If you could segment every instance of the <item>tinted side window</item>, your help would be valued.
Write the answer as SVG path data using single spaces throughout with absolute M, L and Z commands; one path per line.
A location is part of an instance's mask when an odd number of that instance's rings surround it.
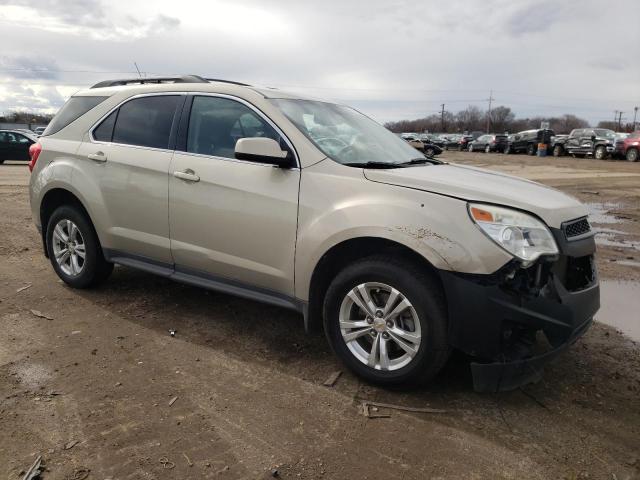
M 165 149 L 169 147 L 169 138 L 179 96 L 151 96 L 134 99 L 122 105 L 119 109 L 113 132 L 112 141 L 115 143 Z
M 107 96 L 80 96 L 76 97 L 72 97 L 67 101 L 48 125 L 42 135 L 43 136 L 54 134 L 80 117 L 108 98 Z
M 118 110 L 112 112 L 108 117 L 104 119 L 96 129 L 93 130 L 93 135 L 96 141 L 110 142 L 112 141 L 113 133 L 115 122 L 117 116 Z
M 195 96 L 191 110 L 187 139 L 187 152 L 230 158 L 234 158 L 235 145 L 238 139 L 250 137 L 262 137 L 271 138 L 280 142 L 281 147 L 285 146 L 279 134 L 264 120 L 251 109 L 242 103 L 227 98 Z

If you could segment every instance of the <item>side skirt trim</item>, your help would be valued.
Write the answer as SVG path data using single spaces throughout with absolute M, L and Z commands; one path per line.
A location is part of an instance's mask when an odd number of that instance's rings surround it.
M 183 283 L 244 298 L 255 301 L 265 303 L 284 308 L 291 309 L 303 314 L 307 311 L 306 302 L 274 291 L 213 275 L 197 270 L 157 261 L 144 257 L 110 249 L 103 249 L 104 256 L 107 261 L 159 275 Z M 306 326 L 306 314 L 305 316 L 305 328 Z

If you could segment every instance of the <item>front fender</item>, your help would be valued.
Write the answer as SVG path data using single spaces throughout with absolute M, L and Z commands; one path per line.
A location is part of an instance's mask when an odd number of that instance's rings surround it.
M 298 298 L 307 300 L 313 271 L 323 255 L 333 247 L 347 240 L 359 238 L 380 238 L 395 242 L 411 249 L 426 259 L 431 264 L 437 269 L 473 273 L 491 273 L 509 261 L 511 257 L 486 237 L 469 218 L 465 201 L 437 194 L 366 180 L 360 170 L 334 164 L 324 168 L 320 164 L 315 168 L 304 169 L 301 181 L 300 204 L 295 269 L 295 291 Z M 336 167 L 342 169 L 338 176 L 331 173 Z

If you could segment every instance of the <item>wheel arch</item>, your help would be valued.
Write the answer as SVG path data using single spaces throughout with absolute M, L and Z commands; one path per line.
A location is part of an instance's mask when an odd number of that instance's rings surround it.
M 387 254 L 402 258 L 407 261 L 419 266 L 432 277 L 442 287 L 442 282 L 437 268 L 422 255 L 403 244 L 387 238 L 366 236 L 347 239 L 331 247 L 317 262 L 310 277 L 307 311 L 305 317 L 305 327 L 308 331 L 317 330 L 322 324 L 322 311 L 325 294 L 332 280 L 340 270 L 350 263 L 372 255 Z
M 46 246 L 46 233 L 49 220 L 54 211 L 59 207 L 65 205 L 72 205 L 78 208 L 86 216 L 95 232 L 95 228 L 93 220 L 89 212 L 80 198 L 74 193 L 68 189 L 61 187 L 56 187 L 49 190 L 43 195 L 39 208 L 39 215 L 41 227 L 41 234 L 45 256 L 48 258 L 48 252 Z

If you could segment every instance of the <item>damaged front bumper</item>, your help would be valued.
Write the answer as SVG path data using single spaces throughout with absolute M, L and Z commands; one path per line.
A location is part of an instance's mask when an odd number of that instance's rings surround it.
M 475 391 L 490 392 L 509 390 L 540 379 L 543 365 L 561 353 L 587 331 L 600 305 L 598 281 L 594 258 L 595 242 L 592 236 L 567 243 L 562 231 L 553 231 L 561 251 L 560 256 L 550 259 L 542 259 L 526 270 L 514 260 L 492 275 L 476 275 L 442 271 L 441 275 L 447 298 L 449 318 L 449 337 L 451 345 L 479 359 L 471 365 Z

